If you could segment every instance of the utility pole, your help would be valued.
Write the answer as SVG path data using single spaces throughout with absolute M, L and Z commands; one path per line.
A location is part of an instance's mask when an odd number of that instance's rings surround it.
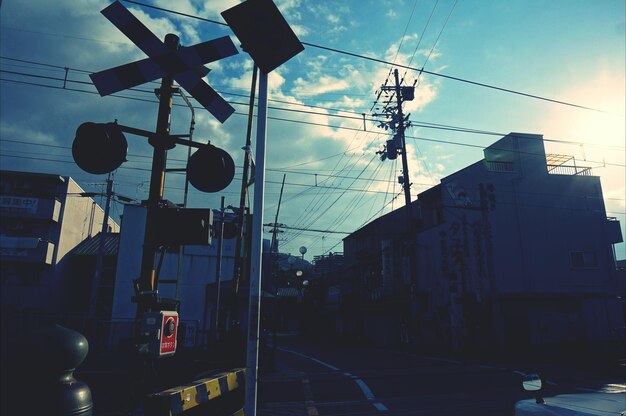
M 158 300 L 157 291 L 158 283 L 155 279 L 154 258 L 156 247 L 154 242 L 156 230 L 155 214 L 163 199 L 166 167 L 167 151 L 169 139 L 173 89 L 173 77 L 169 75 L 162 78 L 161 86 L 159 90 L 159 107 L 156 130 L 156 135 L 148 140 L 154 149 L 153 155 L 149 194 L 147 202 L 147 211 L 140 277 L 137 283 L 137 323 L 143 313 L 155 306 Z M 179 37 L 173 34 L 166 34 L 164 44 L 173 51 L 177 51 L 179 47 Z
M 408 216 L 410 222 L 410 211 L 409 207 L 411 202 L 410 187 L 410 179 L 408 165 L 406 146 L 405 134 L 404 117 L 402 108 L 403 98 L 397 68 L 394 71 L 396 100 L 397 102 L 397 133 L 401 142 L 401 151 L 403 171 L 403 186 L 405 198 L 405 204 L 407 208 Z
M 281 187 L 277 209 L 272 233 L 273 233 L 272 239 L 271 241 L 270 250 L 277 258 L 278 254 L 278 243 L 277 239 L 278 227 L 278 219 L 282 198 L 286 176 L 286 174 L 284 174 Z
M 243 148 L 244 152 L 243 174 L 241 187 L 239 207 L 237 225 L 238 223 L 238 232 L 236 241 L 234 265 L 234 277 L 231 310 L 233 318 L 237 312 L 237 299 L 240 283 L 243 277 L 243 264 L 241 252 L 243 243 L 244 231 L 244 223 L 246 204 L 247 189 L 249 185 L 248 180 L 250 163 L 251 159 L 251 138 L 254 113 L 254 107 L 258 68 L 255 62 L 253 69 L 250 95 L 248 121 L 245 145 Z
M 407 212 L 411 212 L 408 208 L 411 202 L 410 185 L 410 180 L 406 147 L 405 130 L 411 124 L 408 120 L 410 114 L 405 117 L 403 112 L 402 105 L 404 101 L 410 101 L 414 99 L 414 86 L 408 87 L 402 87 L 399 79 L 398 70 L 394 70 L 395 85 L 391 86 L 383 85 L 379 91 L 387 93 L 392 91 L 395 95 L 396 106 L 391 105 L 393 97 L 386 101 L 381 114 L 373 114 L 376 116 L 384 115 L 387 120 L 380 122 L 378 127 L 383 128 L 386 130 L 391 129 L 394 134 L 393 138 L 387 141 L 385 150 L 378 152 L 381 156 L 382 160 L 388 159 L 393 160 L 397 158 L 398 153 L 401 155 L 403 175 L 399 179 L 404 191 Z M 410 227 L 410 213 L 408 219 Z
M 103 221 L 100 236 L 96 266 L 92 287 L 91 294 L 89 312 L 89 318 L 95 318 L 97 314 L 98 293 L 100 284 L 102 278 L 105 246 L 105 242 L 108 230 L 109 215 L 112 192 L 113 181 L 111 178 L 111 174 L 109 173 L 107 181 L 106 200 L 104 211 Z
M 217 250 L 216 273 L 216 302 L 215 325 L 215 339 L 219 341 L 219 325 L 220 303 L 221 281 L 222 258 L 223 250 L 223 242 L 225 207 L 225 198 L 223 195 L 221 198 L 220 214 L 219 235 Z
M 378 127 L 385 128 L 385 130 L 391 129 L 394 134 L 393 138 L 387 141 L 385 149 L 379 153 L 382 160 L 389 159 L 393 160 L 397 158 L 398 152 L 401 156 L 403 174 L 399 179 L 404 191 L 405 201 L 405 219 L 406 223 L 405 232 L 402 239 L 402 258 L 408 258 L 410 279 L 411 283 L 406 302 L 401 308 L 401 314 L 411 323 L 414 318 L 413 307 L 415 299 L 417 284 L 417 259 L 415 255 L 416 239 L 416 229 L 414 228 L 411 207 L 410 180 L 405 135 L 405 129 L 410 126 L 409 115 L 405 116 L 402 107 L 404 101 L 410 101 L 414 99 L 415 81 L 413 86 L 401 86 L 398 70 L 393 70 L 395 84 L 392 86 L 382 85 L 378 99 L 382 93 L 394 92 L 395 98 L 395 106 L 393 105 L 394 97 L 389 98 L 384 104 L 381 114 L 374 115 L 384 115 L 387 120 L 380 122 Z

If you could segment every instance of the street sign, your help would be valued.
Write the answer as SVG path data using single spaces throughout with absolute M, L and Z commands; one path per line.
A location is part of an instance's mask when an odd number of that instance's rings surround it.
M 147 312 L 143 314 L 141 321 L 141 333 L 145 342 L 140 348 L 140 352 L 157 358 L 175 354 L 177 345 L 177 333 L 179 318 L 177 311 L 164 311 Z
M 211 87 L 201 77 L 209 71 L 202 65 L 237 54 L 237 50 L 230 37 L 226 36 L 187 47 L 181 47 L 175 51 L 169 48 L 117 0 L 100 12 L 144 52 L 149 58 L 130 63 L 89 75 L 100 95 L 104 96 L 167 76 L 171 76 L 220 122 L 225 122 L 235 110 Z
M 249 53 L 262 72 L 267 74 L 305 49 L 272 0 L 247 0 L 221 13 L 223 17 L 240 41 L 244 50 Z
M 178 316 L 177 312 L 167 311 L 161 311 L 162 318 L 161 333 L 159 356 L 170 355 L 176 353 L 177 341 Z

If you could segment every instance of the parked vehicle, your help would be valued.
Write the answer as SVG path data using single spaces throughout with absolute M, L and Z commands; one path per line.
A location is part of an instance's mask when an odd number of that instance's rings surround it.
M 534 392 L 536 398 L 518 401 L 515 405 L 515 416 L 534 416 L 538 415 L 563 416 L 626 416 L 626 389 L 621 389 L 615 392 L 595 392 L 585 393 L 563 394 L 550 397 L 545 397 L 542 393 L 542 380 L 536 373 L 523 378 L 523 388 L 527 391 Z

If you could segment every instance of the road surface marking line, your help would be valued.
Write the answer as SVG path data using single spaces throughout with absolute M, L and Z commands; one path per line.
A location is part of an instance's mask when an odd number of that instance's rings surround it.
M 322 361 L 306 355 L 298 352 L 279 347 L 277 349 L 282 351 L 291 353 L 310 360 L 315 362 L 326 367 L 336 371 L 341 371 L 336 367 Z
M 310 379 L 306 378 L 306 373 L 301 373 L 302 377 L 302 383 L 305 399 L 305 403 L 307 406 L 307 412 L 308 416 L 319 416 L 318 410 L 315 406 L 312 390 L 310 383 Z
M 383 404 L 379 402 L 375 402 L 377 403 L 373 403 L 373 406 L 377 408 L 377 410 L 382 411 L 388 411 L 388 408 Z
M 358 378 L 354 380 L 356 384 L 357 384 L 364 394 L 367 399 L 370 400 L 376 399 L 374 395 L 368 386 L 363 382 L 364 381 Z
M 367 399 L 371 401 L 376 399 L 376 398 L 371 390 L 364 381 L 348 372 L 341 372 L 346 376 L 352 378 L 359 387 L 364 394 Z M 342 371 L 336 367 L 317 359 L 298 352 L 278 347 L 277 349 L 286 352 L 308 359 L 326 367 L 338 371 Z M 382 411 L 387 411 L 388 409 L 385 405 L 379 402 L 373 403 L 372 404 L 377 410 Z

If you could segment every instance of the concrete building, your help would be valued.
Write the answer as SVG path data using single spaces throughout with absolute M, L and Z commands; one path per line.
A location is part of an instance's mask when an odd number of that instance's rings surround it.
M 84 191 L 71 177 L 56 175 L 2 170 L 0 174 L 0 255 L 1 303 L 3 313 L 26 314 L 58 314 L 68 312 L 68 307 L 73 301 L 70 296 L 68 273 L 68 253 L 81 242 L 100 231 L 104 217 L 104 210 L 91 198 L 83 196 Z M 119 232 L 119 226 L 109 219 L 109 231 Z
M 420 194 L 411 206 L 414 232 L 408 233 L 406 209 L 397 210 L 367 225 L 344 240 L 346 263 L 359 284 L 360 298 L 372 304 L 397 297 L 403 288 L 408 289 L 410 309 L 384 320 L 387 328 L 407 317 L 417 344 L 444 344 L 456 349 L 481 348 L 491 345 L 510 348 L 573 342 L 590 343 L 624 340 L 624 273 L 617 270 L 612 244 L 623 242 L 619 222 L 606 216 L 600 180 L 589 168 L 578 166 L 573 157 L 545 154 L 542 135 L 511 133 L 484 150 L 484 159 L 441 180 L 440 184 Z
M 159 279 L 158 292 L 161 298 L 176 299 L 180 301 L 180 318 L 185 327 L 186 335 L 185 345 L 191 346 L 203 342 L 215 327 L 216 319 L 221 329 L 226 323 L 227 303 L 231 298 L 234 267 L 236 238 L 224 238 L 222 246 L 222 252 L 218 279 L 218 249 L 217 238 L 213 237 L 211 245 L 182 245 L 182 256 L 179 256 L 179 246 L 171 247 L 164 252 L 162 260 L 160 253 L 155 253 Z M 136 304 L 130 300 L 135 294 L 133 283 L 140 275 L 146 213 L 146 207 L 126 204 L 123 215 L 112 307 L 112 319 L 118 322 L 131 322 L 135 319 Z M 113 341 L 130 337 L 132 328 L 130 324 L 126 327 L 121 327 L 121 332 L 112 334 Z M 221 220 L 220 210 L 213 210 L 214 225 Z M 225 221 L 233 221 L 236 215 L 225 213 Z M 218 293 L 220 299 L 219 316 L 217 311 Z

